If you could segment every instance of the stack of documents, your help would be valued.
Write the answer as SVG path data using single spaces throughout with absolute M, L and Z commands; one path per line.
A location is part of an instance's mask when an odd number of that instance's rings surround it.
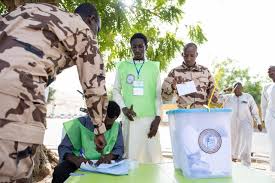
M 81 170 L 86 171 L 99 173 L 115 175 L 127 175 L 129 172 L 130 167 L 130 163 L 129 160 L 123 160 L 118 162 L 112 161 L 112 163 L 110 164 L 100 164 L 100 165 L 96 167 L 95 165 L 96 161 L 95 162 L 94 160 L 92 165 L 87 162 L 86 163 L 82 163 L 80 167 Z

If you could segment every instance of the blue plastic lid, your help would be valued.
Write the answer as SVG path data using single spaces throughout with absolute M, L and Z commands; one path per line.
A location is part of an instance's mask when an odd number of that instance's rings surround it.
M 228 108 L 210 108 L 210 110 L 209 110 L 205 108 L 201 108 L 197 109 L 176 109 L 167 111 L 166 114 L 184 113 L 199 113 L 214 112 L 232 112 L 232 109 Z

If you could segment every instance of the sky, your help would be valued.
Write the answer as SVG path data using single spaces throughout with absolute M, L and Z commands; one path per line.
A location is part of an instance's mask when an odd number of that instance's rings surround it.
M 208 41 L 198 48 L 199 55 L 197 59 L 198 63 L 208 67 L 215 61 L 230 58 L 236 61 L 241 68 L 249 67 L 252 75 L 258 74 L 262 76 L 266 75 L 267 69 L 271 64 L 275 65 L 275 45 L 275 20 L 274 22 L 275 13 L 274 9 L 275 5 L 275 0 L 187 0 L 183 10 L 185 12 L 184 17 L 179 27 L 179 34 L 184 40 L 188 40 L 186 37 L 186 30 L 185 25 L 190 25 L 200 23 L 206 36 Z M 57 77 L 57 81 L 55 81 L 54 86 L 58 91 L 56 98 L 63 97 L 65 92 L 71 98 L 77 97 L 81 99 L 81 97 L 76 91 L 77 89 L 81 89 L 78 79 L 76 68 L 72 68 L 66 70 Z M 178 65 L 183 61 L 179 53 L 178 56 L 169 64 L 167 71 L 168 71 Z M 112 73 L 107 73 L 107 88 L 111 88 L 114 81 L 114 72 Z M 123 0 L 128 2 L 131 6 L 131 0 Z M 162 73 L 163 78 L 168 73 Z
M 199 47 L 199 53 L 198 62 L 209 67 L 214 60 L 220 60 L 230 58 L 237 61 L 240 65 L 240 67 L 249 67 L 251 71 L 251 74 L 256 74 L 265 75 L 268 67 L 272 64 L 275 64 L 274 46 L 275 40 L 275 28 L 274 21 L 275 13 L 274 9 L 275 5 L 275 0 L 206 0 L 187 0 L 183 10 L 186 12 L 183 24 L 192 24 L 200 22 L 204 32 L 208 40 L 206 43 Z

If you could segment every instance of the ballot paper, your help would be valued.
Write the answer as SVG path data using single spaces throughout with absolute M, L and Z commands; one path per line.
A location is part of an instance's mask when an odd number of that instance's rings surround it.
M 92 165 L 87 162 L 85 163 L 83 162 L 80 167 L 81 170 L 86 171 L 98 173 L 108 174 L 115 175 L 127 175 L 129 172 L 130 167 L 130 163 L 129 160 L 123 160 L 118 162 L 112 161 L 111 164 L 100 164 L 100 165 L 96 167 L 95 165 L 96 161 L 92 160 L 93 164 Z
M 182 84 L 178 84 L 176 85 L 179 96 L 186 95 L 192 93 L 197 92 L 196 86 L 194 82 L 195 81 L 188 81 L 190 82 L 186 82 Z

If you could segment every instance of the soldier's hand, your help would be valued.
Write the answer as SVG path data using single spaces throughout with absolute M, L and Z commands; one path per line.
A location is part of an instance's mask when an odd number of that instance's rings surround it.
M 176 90 L 176 85 L 179 84 L 184 83 L 184 81 L 182 77 L 180 76 L 176 77 L 175 77 L 172 84 L 172 89 L 175 90 Z
M 135 111 L 133 109 L 133 105 L 131 105 L 130 109 L 126 107 L 122 108 L 122 110 L 124 114 L 130 121 L 134 121 L 134 118 L 136 115 Z
M 260 124 L 258 124 L 258 129 L 261 133 L 262 131 L 262 125 Z
M 150 138 L 154 137 L 157 133 L 159 125 L 161 120 L 160 116 L 156 116 L 154 120 L 153 120 L 151 124 L 149 133 L 148 134 L 148 138 Z
M 95 135 L 94 141 L 96 145 L 96 149 L 98 152 L 102 152 L 102 151 L 104 148 L 106 144 L 106 140 L 105 139 L 104 134 L 98 134 L 100 135 Z

